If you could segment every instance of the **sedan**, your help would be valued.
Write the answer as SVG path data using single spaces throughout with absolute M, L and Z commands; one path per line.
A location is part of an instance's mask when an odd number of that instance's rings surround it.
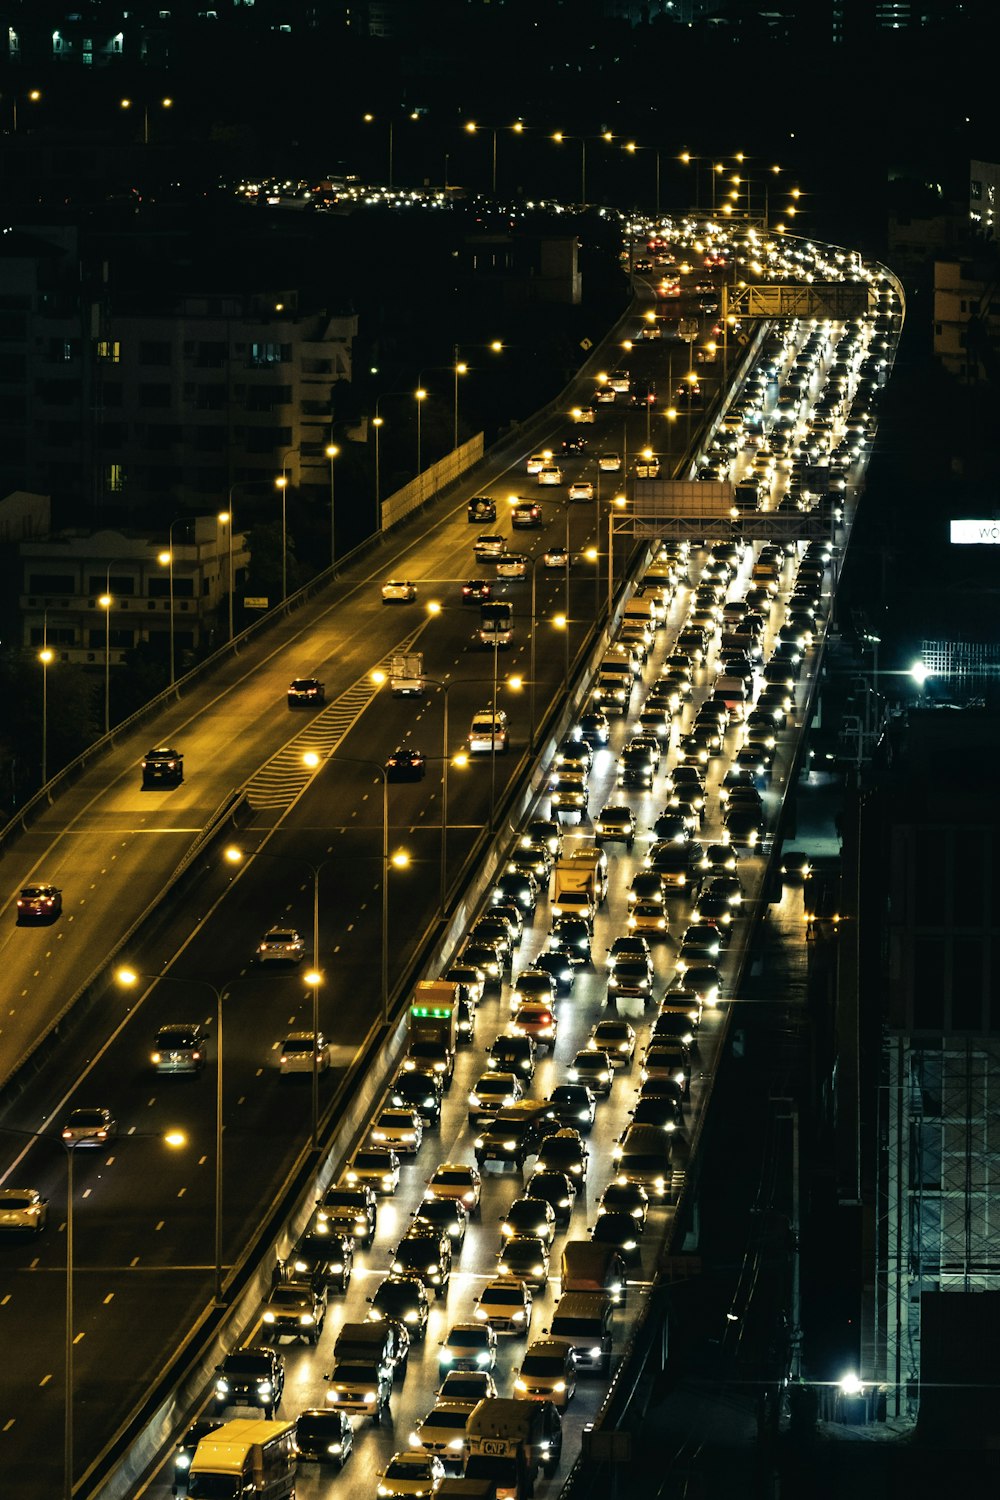
M 474 555 L 478 561 L 492 560 L 503 556 L 506 551 L 506 539 L 500 534 L 484 534 L 479 535 L 474 545 Z
M 388 759 L 385 764 L 388 782 L 414 782 L 422 780 L 426 773 L 426 758 L 422 751 L 416 749 L 399 747 Z
M 542 465 L 537 474 L 537 483 L 541 486 L 560 486 L 563 482 L 563 470 L 557 465 L 549 463 Z
M 391 1148 L 373 1145 L 360 1148 L 343 1176 L 346 1186 L 368 1185 L 378 1194 L 393 1195 L 399 1183 L 400 1166 L 398 1154 Z
M 539 1048 L 546 1047 L 550 1054 L 554 1051 L 557 1036 L 557 1021 L 552 1009 L 546 1004 L 531 1001 L 520 1005 L 511 1024 L 511 1029 L 514 1034 L 532 1037 Z
M 440 1344 L 439 1366 L 442 1374 L 452 1370 L 473 1371 L 494 1371 L 496 1363 L 497 1343 L 495 1330 L 486 1321 L 460 1321 L 452 1326 Z
M 496 568 L 498 577 L 513 579 L 522 579 L 526 577 L 528 566 L 527 558 L 523 554 L 517 553 L 506 553 L 497 560 Z
M 574 480 L 569 487 L 568 496 L 570 500 L 588 501 L 594 499 L 594 486 L 592 482 L 584 480 Z
M 0 1237 L 27 1235 L 39 1236 L 47 1225 L 47 1200 L 35 1189 L 2 1188 L 0 1192 Z
M 478 1297 L 475 1307 L 475 1316 L 478 1321 L 484 1322 L 497 1334 L 525 1335 L 529 1332 L 532 1313 L 532 1293 L 525 1283 L 506 1277 L 501 1277 L 487 1283 Z
M 301 962 L 305 953 L 305 943 L 298 931 L 292 928 L 275 926 L 267 931 L 259 943 L 254 955 L 257 964 L 272 963 L 297 964 Z
M 555 1215 L 556 1223 L 559 1228 L 565 1228 L 569 1225 L 577 1193 L 576 1183 L 563 1171 L 545 1171 L 539 1170 L 532 1175 L 525 1187 L 525 1196 L 541 1199 L 550 1205 Z
M 391 580 L 382 585 L 382 603 L 405 602 L 414 602 L 418 595 L 416 584 L 411 581 Z
M 606 1052 L 588 1048 L 577 1053 L 570 1063 L 566 1074 L 574 1083 L 583 1084 L 595 1095 L 606 1098 L 610 1095 L 614 1078 L 614 1068 L 611 1060 Z
M 427 1197 L 454 1199 L 463 1203 L 472 1217 L 478 1217 L 480 1212 L 481 1176 L 477 1169 L 464 1163 L 445 1162 L 439 1165 L 427 1183 Z
M 629 930 L 650 940 L 664 939 L 668 932 L 668 921 L 663 904 L 649 901 L 637 901 L 631 908 L 627 920 Z
M 310 1031 L 296 1031 L 287 1034 L 280 1045 L 279 1066 L 281 1076 L 325 1072 L 330 1066 L 330 1044 L 323 1033 L 316 1034 Z
M 609 1212 L 624 1212 L 629 1214 L 637 1231 L 641 1232 L 645 1225 L 649 1202 L 645 1189 L 639 1183 L 620 1183 L 612 1182 L 605 1188 L 598 1205 L 598 1214 L 602 1215 Z
M 596 1223 L 590 1230 L 591 1238 L 597 1243 L 612 1247 L 620 1254 L 626 1267 L 633 1268 L 641 1264 L 641 1255 L 636 1224 L 630 1213 L 624 1211 L 610 1210 L 600 1215 Z
M 544 1242 L 537 1236 L 513 1236 L 505 1242 L 498 1256 L 498 1271 L 501 1276 L 513 1278 L 524 1282 L 534 1290 L 544 1291 L 547 1283 L 549 1264 L 549 1252 Z
M 501 1220 L 501 1235 L 505 1239 L 528 1235 L 538 1237 L 550 1250 L 554 1239 L 556 1226 L 554 1210 L 549 1204 L 539 1199 L 525 1196 L 514 1200 Z
M 346 1234 L 313 1232 L 305 1234 L 281 1269 L 285 1277 L 320 1279 L 327 1288 L 334 1287 L 342 1293 L 348 1290 L 353 1268 L 354 1240 Z
M 530 1002 L 544 1005 L 551 1008 L 555 1003 L 555 987 L 551 975 L 544 969 L 533 966 L 520 972 L 510 992 L 509 1000 L 511 1012 L 515 1013 L 521 1006 Z
M 371 1132 L 372 1141 L 390 1147 L 400 1154 L 414 1155 L 419 1150 L 423 1135 L 423 1125 L 421 1117 L 416 1111 L 405 1108 L 393 1107 L 382 1110 L 376 1119 Z
M 566 957 L 557 951 L 540 953 L 533 961 L 533 966 L 544 972 L 552 979 L 557 996 L 571 993 L 575 984 L 576 972 L 573 963 Z
M 488 580 L 475 578 L 465 582 L 462 587 L 463 602 L 479 602 L 491 599 L 492 595 L 492 585 Z
M 539 1149 L 536 1164 L 539 1171 L 559 1171 L 582 1182 L 585 1178 L 589 1160 L 589 1152 L 578 1130 L 563 1126 L 557 1131 L 545 1137 Z
M 21 889 L 17 903 L 17 924 L 22 925 L 54 921 L 62 912 L 62 894 L 60 889 L 50 884 L 32 884 Z
M 494 1071 L 482 1075 L 470 1092 L 468 1098 L 468 1124 L 480 1127 L 489 1123 L 490 1119 L 501 1110 L 518 1101 L 524 1095 L 520 1079 L 511 1071 Z
M 551 1105 L 560 1124 L 571 1126 L 587 1134 L 593 1128 L 596 1112 L 596 1098 L 591 1089 L 584 1083 L 575 1082 L 557 1085 L 549 1096 L 547 1102 Z
M 585 740 L 593 746 L 603 747 L 608 744 L 610 736 L 610 723 L 605 713 L 595 710 L 582 714 L 578 727 L 581 738 Z
M 379 1500 L 391 1500 L 391 1497 L 424 1496 L 435 1493 L 445 1475 L 444 1464 L 436 1455 L 411 1452 L 401 1452 L 393 1455 L 385 1469 L 378 1474 L 377 1493 Z
M 621 455 L 616 452 L 607 451 L 600 454 L 598 458 L 598 466 L 601 471 L 606 472 L 620 472 L 622 465 Z
M 588 1041 L 588 1049 L 607 1054 L 613 1068 L 630 1068 L 634 1057 L 636 1042 L 636 1034 L 634 1028 L 625 1020 L 604 1020 L 599 1022 L 592 1028 Z
M 104 1108 L 78 1108 L 71 1112 L 61 1132 L 63 1143 L 67 1148 L 90 1147 L 101 1148 L 117 1134 L 117 1123 L 109 1110 Z
M 543 566 L 548 569 L 565 570 L 569 565 L 569 554 L 564 546 L 552 546 L 546 550 L 543 556 Z

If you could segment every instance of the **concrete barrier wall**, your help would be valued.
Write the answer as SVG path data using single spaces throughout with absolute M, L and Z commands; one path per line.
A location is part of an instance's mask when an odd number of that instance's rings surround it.
M 482 459 L 484 451 L 484 435 L 480 432 L 436 463 L 424 470 L 405 486 L 388 497 L 381 505 L 381 526 L 384 533 L 395 526 L 407 515 L 429 501 Z

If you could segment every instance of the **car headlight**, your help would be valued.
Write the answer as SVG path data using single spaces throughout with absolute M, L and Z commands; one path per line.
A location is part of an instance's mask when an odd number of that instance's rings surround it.
M 600 1358 L 602 1351 L 598 1345 L 590 1349 L 589 1353 L 591 1358 Z
M 545 1274 L 545 1269 L 543 1265 L 539 1264 L 532 1267 L 532 1275 L 541 1276 Z
M 174 1465 L 175 1471 L 186 1471 L 190 1466 L 192 1459 L 192 1455 L 187 1452 L 176 1454 Z
M 151 1061 L 154 1065 L 158 1065 L 161 1060 L 161 1054 L 158 1052 L 153 1052 L 151 1056 Z
M 519 1378 L 514 1381 L 514 1389 L 525 1393 L 528 1388 L 526 1383 L 523 1379 Z
M 219 1395 L 224 1395 L 229 1393 L 230 1387 L 228 1382 L 224 1379 L 219 1379 L 216 1384 L 216 1393 Z
M 397 1260 L 392 1263 L 392 1272 L 401 1273 L 405 1269 L 402 1263 Z
M 450 1351 L 444 1349 L 439 1356 L 439 1363 L 444 1364 L 449 1364 L 453 1362 L 453 1356 Z
M 332 1455 L 340 1455 L 343 1451 L 343 1445 L 340 1441 L 327 1445 L 327 1452 Z
M 309 1326 L 311 1325 L 316 1321 L 312 1313 L 304 1313 L 300 1315 L 299 1320 L 300 1324 L 304 1326 Z
M 489 1351 L 479 1351 L 476 1356 L 476 1363 L 479 1365 L 484 1365 L 489 1363 L 490 1356 Z
M 268 1381 L 261 1381 L 258 1385 L 258 1392 L 261 1396 L 266 1397 L 271 1395 L 273 1390 L 272 1382 Z
M 275 1320 L 275 1313 L 268 1311 L 263 1314 L 263 1321 L 266 1323 L 273 1324 Z

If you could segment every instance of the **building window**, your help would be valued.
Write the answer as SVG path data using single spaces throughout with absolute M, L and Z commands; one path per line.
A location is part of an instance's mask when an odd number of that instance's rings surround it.
M 106 466 L 105 473 L 105 490 L 110 493 L 122 493 L 124 489 L 124 470 L 122 465 L 118 463 L 111 463 Z
M 942 1033 L 944 1029 L 945 951 L 943 939 L 924 938 L 915 940 L 913 947 L 912 990 L 913 1030 Z
M 982 197 L 982 182 L 978 180 L 970 180 L 970 198 L 975 202 L 981 201 Z
M 47 596 L 63 596 L 70 597 L 75 593 L 76 581 L 72 575 L 31 574 L 29 578 L 28 594 Z
M 141 365 L 154 366 L 168 366 L 171 362 L 171 347 L 168 342 L 162 341 L 142 340 L 139 344 L 139 361 Z
M 96 347 L 97 359 L 103 362 L 119 364 L 121 355 L 121 346 L 119 341 L 98 340 Z
M 257 367 L 277 365 L 290 356 L 290 346 L 269 342 L 253 342 L 250 347 L 250 363 Z
M 111 574 L 109 578 L 104 572 L 98 575 L 91 575 L 88 581 L 88 593 L 98 599 L 105 591 L 105 583 L 107 578 L 109 591 L 117 603 L 118 596 L 129 595 L 135 595 L 135 581 L 133 577 L 129 576 Z
M 171 399 L 171 387 L 167 384 L 157 384 L 139 383 L 139 407 L 145 409 L 160 409 L 169 407 Z

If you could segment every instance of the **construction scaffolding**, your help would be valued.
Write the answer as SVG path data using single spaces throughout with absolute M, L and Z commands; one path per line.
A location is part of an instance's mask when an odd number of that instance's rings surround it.
M 916 1417 L 920 1394 L 920 1297 L 923 1292 L 1000 1291 L 1000 1235 L 993 1235 L 993 1201 L 1000 1210 L 1000 1039 L 946 1037 L 936 1040 L 896 1035 L 885 1039 L 878 1113 L 877 1250 L 875 1289 L 876 1379 L 885 1386 L 887 1417 Z

